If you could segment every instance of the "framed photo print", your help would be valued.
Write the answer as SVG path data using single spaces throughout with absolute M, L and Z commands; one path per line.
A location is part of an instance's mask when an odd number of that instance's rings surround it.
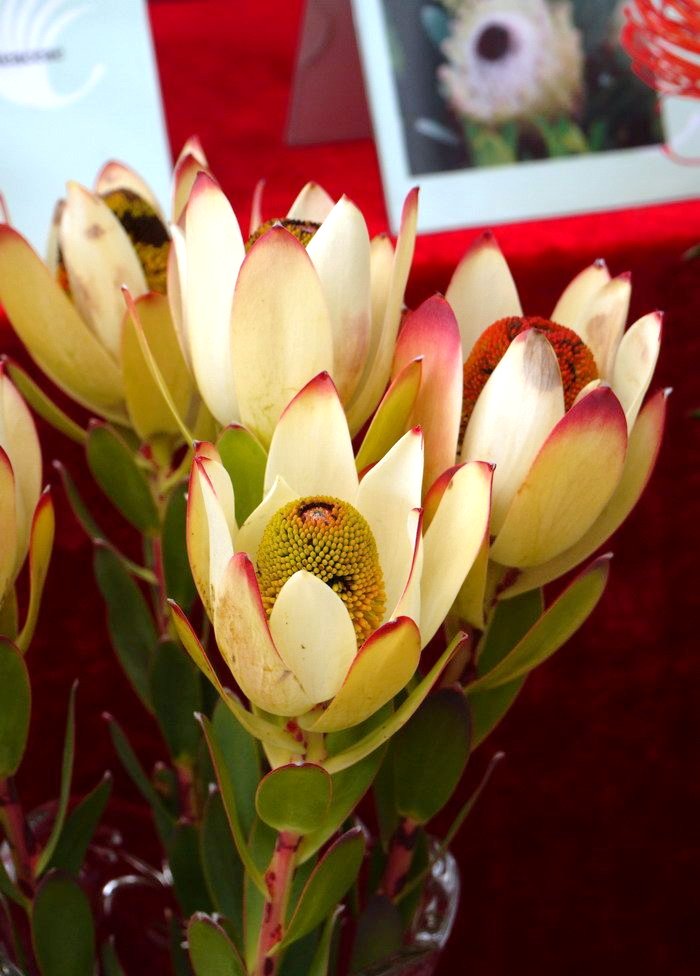
M 396 230 L 402 201 L 410 186 L 421 185 L 420 230 L 429 231 L 599 210 L 694 196 L 700 192 L 700 102 L 690 99 L 660 98 L 634 75 L 619 40 L 624 0 L 353 0 L 353 9 L 391 224 Z

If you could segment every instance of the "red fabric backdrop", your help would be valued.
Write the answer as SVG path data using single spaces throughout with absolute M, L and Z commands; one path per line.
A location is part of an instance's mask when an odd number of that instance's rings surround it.
M 697 634 L 697 573 L 700 467 L 699 422 L 689 415 L 699 405 L 700 291 L 698 264 L 681 260 L 684 250 L 700 239 L 700 202 L 501 227 L 497 235 L 514 269 L 527 309 L 545 314 L 568 279 L 591 259 L 604 254 L 614 273 L 630 269 L 634 279 L 633 317 L 659 306 L 667 311 L 664 347 L 655 384 L 674 386 L 668 433 L 653 483 L 633 516 L 615 538 L 611 583 L 596 614 L 563 652 L 532 676 L 511 715 L 472 759 L 472 780 L 497 748 L 508 755 L 455 846 L 465 884 L 457 928 L 441 970 L 492 976 L 618 973 L 691 975 L 700 971 L 698 927 L 700 788 L 700 671 Z M 319 180 L 334 196 L 346 191 L 362 208 L 374 233 L 386 225 L 375 150 L 370 140 L 292 149 L 281 140 L 303 0 L 249 3 L 214 0 L 160 0 L 150 6 L 171 142 L 175 152 L 191 132 L 200 134 L 214 169 L 237 209 L 247 214 L 251 190 L 259 176 L 267 177 L 266 212 L 278 215 L 307 178 Z M 92 578 L 90 547 L 76 527 L 58 490 L 58 542 L 38 639 L 31 652 L 36 717 L 20 787 L 31 805 L 55 794 L 67 691 L 74 675 L 80 677 L 76 789 L 92 787 L 106 765 L 116 771 L 116 796 L 133 801 L 135 793 L 115 762 L 100 715 L 107 705 L 129 728 L 146 764 L 165 754 L 155 726 L 144 714 L 114 662 L 106 641 L 102 605 Z M 412 304 L 446 286 L 451 270 L 477 230 L 422 237 L 408 292 Z M 47 458 L 62 456 L 96 505 L 99 498 L 83 471 L 78 450 L 44 429 Z M 16 352 L 16 341 L 3 329 L 1 347 Z

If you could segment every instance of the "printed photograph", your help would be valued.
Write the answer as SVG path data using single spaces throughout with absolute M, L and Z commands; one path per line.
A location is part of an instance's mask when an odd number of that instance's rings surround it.
M 631 70 L 629 57 L 620 44 L 623 0 L 382 0 L 410 172 L 413 176 L 474 167 L 488 167 L 660 144 L 664 141 L 657 97 Z

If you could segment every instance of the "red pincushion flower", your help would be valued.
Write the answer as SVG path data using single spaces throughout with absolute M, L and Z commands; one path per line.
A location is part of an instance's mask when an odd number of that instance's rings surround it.
M 632 68 L 644 82 L 663 94 L 700 98 L 700 5 L 697 0 L 632 0 L 624 10 L 626 20 L 621 37 L 622 44 L 632 59 Z

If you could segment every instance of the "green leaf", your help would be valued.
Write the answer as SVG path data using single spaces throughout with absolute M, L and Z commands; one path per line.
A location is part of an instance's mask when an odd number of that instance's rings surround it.
M 231 776 L 222 745 L 217 738 L 216 730 L 205 716 L 199 716 L 210 753 L 225 810 L 227 815 L 232 836 L 241 859 L 249 876 L 262 895 L 266 898 L 267 890 L 262 873 L 254 861 L 244 835 L 241 825 L 240 814 L 238 809 L 235 783 Z
M 249 972 L 254 970 L 267 892 L 266 888 L 261 892 L 249 871 L 245 878 L 245 894 L 244 937 L 245 957 Z M 273 830 L 257 818 L 250 836 L 250 847 L 251 859 L 258 873 L 262 877 L 270 862 L 277 836 Z
M 14 775 L 20 765 L 26 746 L 31 715 L 31 689 L 29 676 L 26 665 L 20 652 L 6 637 L 0 637 L 0 779 Z
M 53 548 L 55 533 L 55 514 L 50 492 L 48 488 L 43 492 L 34 512 L 32 520 L 29 547 L 29 556 L 30 596 L 24 624 L 16 640 L 16 645 L 22 652 L 26 652 L 32 640 L 38 618 L 42 596 Z
M 93 976 L 95 961 L 95 931 L 88 898 L 75 880 L 52 871 L 40 884 L 34 899 L 31 922 L 33 946 L 42 976 Z
M 246 972 L 244 965 L 234 945 L 226 933 L 213 919 L 198 913 L 190 920 L 187 931 L 190 958 L 195 972 L 195 976 L 245 976 Z
M 73 810 L 68 817 L 58 840 L 49 867 L 61 870 L 76 877 L 82 866 L 85 854 L 101 818 L 110 795 L 112 786 L 112 775 L 107 772 L 101 781 Z
M 297 855 L 297 864 L 302 864 L 322 847 L 352 813 L 371 785 L 381 765 L 385 752 L 385 747 L 380 747 L 362 760 L 331 777 L 332 789 L 331 803 L 319 827 L 305 836 L 302 840 Z M 326 750 L 331 756 L 344 750 L 359 740 L 391 714 L 393 705 L 390 702 L 363 723 L 353 728 L 326 735 Z
M 168 849 L 168 859 L 173 878 L 176 896 L 185 916 L 190 916 L 193 912 L 211 910 L 212 906 L 201 862 L 199 830 L 192 824 L 180 823 L 175 828 Z
M 255 800 L 256 792 L 262 775 L 259 750 L 256 740 L 240 723 L 227 707 L 225 702 L 219 701 L 216 706 L 212 718 L 212 727 L 231 780 L 235 788 L 237 810 L 244 835 L 249 835 L 256 817 Z
M 75 744 L 75 700 L 77 689 L 77 680 L 73 685 L 70 692 L 62 761 L 59 798 L 55 817 L 49 838 L 41 853 L 36 866 L 36 873 L 39 877 L 47 868 L 51 861 L 64 826 L 70 795 L 74 762 Z
M 393 380 L 379 405 L 366 433 L 356 459 L 356 466 L 359 473 L 380 460 L 393 446 L 407 430 L 411 415 L 420 387 L 422 371 L 422 364 L 420 360 L 413 360 L 406 365 Z
M 76 423 L 47 396 L 44 392 L 17 363 L 8 358 L 2 357 L 3 362 L 12 381 L 36 414 L 49 423 L 52 427 L 79 444 L 85 444 L 87 437 L 87 432 Z
M 188 959 L 188 955 L 183 947 L 183 943 L 185 938 L 185 932 L 181 921 L 176 912 L 172 913 L 167 916 L 168 943 L 170 952 L 170 960 L 173 976 L 192 976 L 191 968 Z
M 382 754 L 386 757 L 379 770 L 374 782 L 372 792 L 377 818 L 382 849 L 387 852 L 392 837 L 399 822 L 399 816 L 396 809 L 395 788 L 393 765 L 387 751 Z
M 155 824 L 162 842 L 167 848 L 171 839 L 175 824 L 175 819 L 165 805 L 148 778 L 140 764 L 123 731 L 111 715 L 104 715 L 108 722 L 109 733 L 116 751 L 124 767 L 137 788 L 151 807 L 154 815 Z
M 313 960 L 306 976 L 328 976 L 330 968 L 331 949 L 333 944 L 333 938 L 335 931 L 337 922 L 343 911 L 342 906 L 339 906 L 333 914 L 328 916 L 322 931 Z
M 403 922 L 400 911 L 386 896 L 372 895 L 358 920 L 350 965 L 350 973 L 356 973 L 387 959 L 399 951 L 403 942 Z
M 185 651 L 177 644 L 171 641 L 162 641 L 157 644 L 150 679 L 150 699 L 164 737 L 171 755 L 178 761 L 194 761 L 200 738 L 200 730 L 194 716 L 202 708 L 201 688 L 199 675 Z
M 0 604 L 0 637 L 4 637 L 14 641 L 18 632 L 18 607 L 16 590 L 13 585 L 6 592 L 4 598 Z
M 178 485 L 171 493 L 165 512 L 162 534 L 163 563 L 167 595 L 187 611 L 194 601 L 196 590 L 192 576 L 187 555 L 185 530 L 186 520 L 186 489 L 184 485 Z
M 204 812 L 200 837 L 202 866 L 210 895 L 215 909 L 227 919 L 238 945 L 243 944 L 243 928 L 242 921 L 244 912 L 243 893 L 244 869 L 233 843 L 224 805 L 219 792 L 214 792 L 208 798 Z
M 256 808 L 260 819 L 278 831 L 288 831 L 303 835 L 317 829 L 323 822 L 329 808 L 332 796 L 331 776 L 320 766 L 312 763 L 282 765 L 268 773 L 258 785 L 256 796 Z
M 118 550 L 106 537 L 102 530 L 93 517 L 79 493 L 73 480 L 63 465 L 58 461 L 54 461 L 53 465 L 60 477 L 72 512 L 90 540 L 94 542 L 101 542 L 117 557 L 129 574 L 145 581 L 152 585 L 157 585 L 157 579 L 152 571 L 135 563 Z
M 425 677 L 417 684 L 395 712 L 358 742 L 334 756 L 329 757 L 324 763 L 326 770 L 333 774 L 348 768 L 363 759 L 386 742 L 402 728 L 426 698 L 448 662 L 458 652 L 465 640 L 465 635 L 460 632 L 455 637 Z
M 159 530 L 158 512 L 148 483 L 126 443 L 114 428 L 105 423 L 93 421 L 89 428 L 86 450 L 88 465 L 95 479 L 106 495 L 127 520 L 143 535 L 156 534 Z
M 609 569 L 609 557 L 603 556 L 591 563 L 562 593 L 507 655 L 485 674 L 468 687 L 467 693 L 471 695 L 476 690 L 499 687 L 525 675 L 549 657 L 570 638 L 589 616 L 601 597 L 606 585 Z
M 235 501 L 236 519 L 239 527 L 262 501 L 264 485 L 264 475 L 267 457 L 263 448 L 252 434 L 241 426 L 233 425 L 224 429 L 217 442 L 216 446 L 223 464 L 233 484 Z
M 407 817 L 422 825 L 428 822 L 448 801 L 460 780 L 468 759 L 470 747 L 470 726 L 469 709 L 461 690 L 446 688 L 433 692 L 391 741 L 390 753 L 394 769 L 394 787 L 397 812 L 403 817 Z
M 345 833 L 331 845 L 314 869 L 302 893 L 281 944 L 281 948 L 291 944 L 313 930 L 330 914 L 334 911 L 356 879 L 364 856 L 365 842 L 362 830 L 358 827 Z
M 152 711 L 150 680 L 151 661 L 158 637 L 148 605 L 138 585 L 130 576 L 118 556 L 103 545 L 95 546 L 94 569 L 98 586 L 107 606 L 108 624 L 112 644 L 122 667 L 139 697 L 148 710 Z

